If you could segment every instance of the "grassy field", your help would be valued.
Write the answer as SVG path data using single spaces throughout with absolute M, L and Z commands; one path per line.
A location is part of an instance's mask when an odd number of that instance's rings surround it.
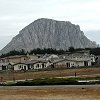
M 44 89 L 40 88 L 42 89 L 21 89 L 5 90 L 0 90 L 0 100 L 100 100 L 100 89 L 96 88 L 61 88 L 63 89 L 55 88 Z M 3 77 L 3 81 L 10 80 L 12 80 L 14 76 L 15 78 L 15 79 L 19 80 L 24 79 L 35 79 L 48 78 L 59 77 L 74 76 L 76 71 L 76 76 L 87 77 L 97 77 L 99 76 L 100 78 L 100 68 L 83 68 L 79 69 L 69 69 L 63 70 L 47 71 L 31 72 L 21 72 L 23 73 L 19 72 L 15 73 L 6 72 L 0 73 L 0 77 Z M 88 76 L 83 76 L 83 75 L 87 75 Z
M 57 89 L 53 88 L 55 89 L 35 89 L 37 90 L 33 89 L 25 90 L 26 89 L 22 90 L 21 89 L 19 90 L 9 90 L 11 91 L 7 90 L 0 90 L 0 100 L 100 100 L 100 89 L 95 89 L 87 88 L 81 89 L 83 88 L 67 88 L 59 89 L 55 88 Z
M 34 79 L 49 78 L 59 77 L 74 76 L 76 71 L 76 76 L 86 77 L 89 76 L 87 77 L 95 77 L 100 76 L 100 68 L 81 68 L 79 69 L 69 69 L 61 70 L 47 71 L 32 72 L 0 72 L 0 79 L 2 76 L 2 81 L 6 81 L 15 79 L 16 80 L 21 80 Z M 83 75 L 88 75 L 86 76 L 85 76 Z

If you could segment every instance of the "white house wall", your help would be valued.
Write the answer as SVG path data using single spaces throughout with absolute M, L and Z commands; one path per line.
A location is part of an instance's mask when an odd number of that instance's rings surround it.
M 14 65 L 14 70 L 20 70 L 24 69 L 24 66 L 26 66 L 26 70 L 28 70 L 28 69 L 27 65 L 21 64 L 16 64 L 18 65 Z
M 0 70 L 2 70 L 2 66 L 0 66 Z
M 73 61 L 62 61 L 57 63 L 56 62 L 55 67 L 59 66 L 60 67 L 67 67 L 65 68 L 70 67 L 74 67 L 75 66 L 75 62 Z M 69 66 L 67 66 L 67 63 L 69 63 Z
M 84 66 L 84 61 L 82 61 L 78 62 L 80 61 L 76 62 L 76 67 L 80 66 Z
M 57 63 L 53 66 L 58 67 L 56 66 L 61 67 L 67 67 L 65 68 L 70 67 L 74 67 L 85 66 L 84 63 L 84 61 L 62 61 Z M 91 66 L 91 60 L 86 62 L 88 63 L 88 66 Z M 68 62 L 69 65 L 67 65 Z
M 75 62 L 71 61 L 73 62 L 70 62 L 70 67 L 75 67 Z
M 91 61 L 88 61 L 88 66 L 91 66 Z
M 46 65 L 46 67 L 52 66 L 50 65 L 54 63 L 47 62 Z
M 44 68 L 48 67 L 47 66 L 46 63 L 38 63 L 34 64 L 34 69 L 42 69 L 42 67 L 43 69 L 42 64 L 44 64 Z
M 76 63 L 76 67 L 81 66 L 85 66 L 84 63 L 84 61 L 79 61 L 77 62 Z M 91 60 L 86 62 L 88 63 L 88 66 L 91 66 Z
M 95 57 L 93 55 L 91 58 L 91 62 L 95 62 Z

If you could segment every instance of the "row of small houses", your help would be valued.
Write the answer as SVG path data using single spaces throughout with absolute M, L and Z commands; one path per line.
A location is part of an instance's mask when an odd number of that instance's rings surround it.
M 89 52 L 86 52 L 83 51 L 79 52 L 71 54 L 57 55 L 51 54 L 53 55 L 47 55 L 49 54 L 43 55 L 25 55 L 13 56 L 2 58 L 0 60 L 0 70 L 16 70 L 14 71 L 21 70 L 36 70 L 40 69 L 53 68 L 70 68 L 74 67 L 87 66 L 91 66 L 95 61 L 95 57 L 94 55 L 90 55 Z
M 76 60 L 78 61 L 74 60 L 63 59 L 59 59 L 55 61 L 50 62 L 52 61 L 50 61 L 44 60 L 46 61 L 40 60 L 36 60 L 28 61 L 21 63 L 15 63 L 17 64 L 11 63 L 0 63 L 0 70 L 35 70 L 39 69 L 54 68 L 69 68 L 83 66 L 91 66 L 91 61 L 90 60 L 86 60 L 82 61 L 84 60 L 78 60 L 80 61 Z

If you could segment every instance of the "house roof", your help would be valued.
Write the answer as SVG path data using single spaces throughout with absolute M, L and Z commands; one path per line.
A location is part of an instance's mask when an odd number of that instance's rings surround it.
M 46 54 L 41 58 L 46 59 L 57 58 L 59 58 L 59 56 L 54 54 Z
M 90 61 L 88 60 L 83 59 L 85 60 L 76 60 L 64 59 L 59 59 L 55 61 L 53 61 L 53 63 L 57 63 L 65 61 L 77 62 L 86 61 Z
M 0 66 L 6 66 L 10 63 L 0 63 Z
M 22 63 L 17 63 L 13 64 L 13 66 L 16 65 L 21 64 L 26 65 L 28 64 Z
M 53 61 L 53 63 L 57 63 L 65 61 L 75 61 L 73 60 L 63 59 L 60 59 Z
M 89 56 L 89 54 L 79 53 L 73 53 L 68 56 L 76 57 L 80 57 Z
M 29 64 L 31 64 L 40 63 L 38 62 L 43 63 L 47 63 L 49 61 L 43 60 L 38 59 L 36 60 L 29 60 L 22 63 Z

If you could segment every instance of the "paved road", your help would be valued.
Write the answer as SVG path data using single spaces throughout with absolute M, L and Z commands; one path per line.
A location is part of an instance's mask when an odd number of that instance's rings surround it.
M 23 90 L 24 89 L 29 89 L 27 90 L 32 89 L 58 89 L 71 88 L 87 88 L 96 89 L 100 89 L 100 85 L 51 85 L 47 86 L 0 86 L 0 90 L 10 90 L 19 89 Z

